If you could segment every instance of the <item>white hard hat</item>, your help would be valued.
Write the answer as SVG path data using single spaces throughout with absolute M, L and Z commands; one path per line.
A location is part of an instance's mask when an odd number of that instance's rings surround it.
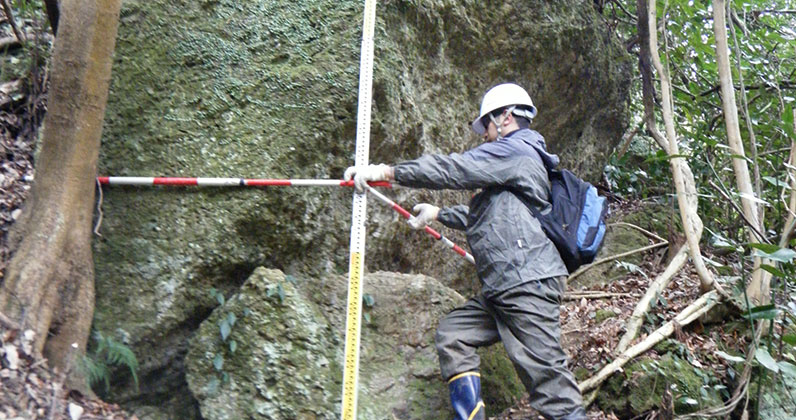
M 517 84 L 511 83 L 505 83 L 492 87 L 484 96 L 481 104 L 479 116 L 472 122 L 471 126 L 474 131 L 480 135 L 484 135 L 486 128 L 482 122 L 483 117 L 495 110 L 509 106 L 516 106 L 514 114 L 530 119 L 534 118 L 537 112 L 527 91 Z

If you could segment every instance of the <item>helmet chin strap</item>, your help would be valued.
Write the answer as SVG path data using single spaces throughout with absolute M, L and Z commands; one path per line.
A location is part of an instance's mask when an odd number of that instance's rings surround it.
M 495 124 L 498 135 L 496 140 L 499 140 L 503 138 L 502 133 L 502 126 L 501 128 L 502 123 L 507 117 L 509 115 L 513 112 L 516 106 L 511 106 L 505 110 L 501 115 L 503 117 L 499 123 L 494 116 L 490 112 L 489 116 L 492 122 Z

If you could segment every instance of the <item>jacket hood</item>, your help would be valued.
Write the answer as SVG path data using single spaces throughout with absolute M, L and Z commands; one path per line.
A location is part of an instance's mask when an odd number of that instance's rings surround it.
M 560 161 L 559 157 L 555 154 L 547 153 L 545 140 L 541 134 L 534 130 L 524 128 L 526 129 L 520 129 L 513 132 L 503 138 L 516 137 L 534 148 L 538 153 L 543 163 L 548 170 L 556 169 Z

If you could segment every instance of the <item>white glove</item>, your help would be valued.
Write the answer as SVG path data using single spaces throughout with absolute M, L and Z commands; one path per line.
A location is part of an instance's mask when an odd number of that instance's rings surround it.
M 368 181 L 389 181 L 389 176 L 391 172 L 390 166 L 383 164 L 372 164 L 365 166 L 354 166 L 347 168 L 344 174 L 344 180 L 347 181 L 354 179 L 355 186 L 358 192 L 363 193 L 366 187 Z
M 440 208 L 426 203 L 421 203 L 413 206 L 413 211 L 419 214 L 409 219 L 408 223 L 413 229 L 418 230 L 423 228 L 432 221 L 436 220 Z

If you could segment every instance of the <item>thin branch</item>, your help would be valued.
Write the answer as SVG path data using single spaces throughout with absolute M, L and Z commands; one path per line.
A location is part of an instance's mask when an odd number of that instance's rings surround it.
M 563 296 L 563 300 L 569 300 L 592 299 L 598 299 L 618 297 L 627 297 L 632 295 L 628 293 L 614 293 L 610 292 L 588 291 L 580 291 L 576 293 L 568 293 Z
M 748 13 L 757 14 L 796 14 L 796 10 L 792 10 L 786 9 L 782 10 L 770 9 L 764 9 L 762 10 L 755 11 L 751 11 Z
M 766 243 L 770 244 L 770 242 L 747 217 L 741 208 L 727 194 L 723 189 L 717 186 L 712 180 L 708 181 L 709 185 L 713 187 L 717 191 L 730 203 L 735 210 L 742 218 L 745 224 L 754 232 L 757 237 L 757 239 Z
M 668 322 L 653 332 L 643 341 L 631 347 L 607 365 L 602 368 L 599 372 L 590 378 L 580 383 L 579 387 L 582 393 L 591 389 L 599 385 L 603 382 L 615 372 L 619 370 L 632 359 L 648 350 L 661 341 L 667 338 L 673 334 L 675 330 L 675 326 L 679 327 L 687 325 L 708 312 L 719 303 L 721 299 L 719 293 L 713 290 L 704 294 L 687 307 L 672 320 Z
M 672 176 L 677 194 L 678 207 L 692 262 L 700 279 L 700 290 L 705 291 L 718 286 L 711 273 L 706 267 L 702 258 L 699 243 L 702 231 L 701 223 L 697 211 L 698 202 L 695 197 L 688 197 L 690 193 L 697 193 L 693 185 L 693 176 L 687 162 L 680 155 L 674 120 L 674 108 L 669 71 L 664 67 L 659 54 L 657 42 L 658 36 L 655 25 L 656 21 L 656 0 L 649 0 L 647 7 L 647 22 L 649 29 L 649 49 L 651 59 L 660 79 L 660 89 L 662 96 L 662 114 L 664 122 L 665 132 L 669 147 L 666 151 L 670 157 Z M 687 185 L 686 176 L 691 184 Z
M 747 91 L 755 90 L 776 88 L 783 89 L 796 89 L 796 82 L 788 80 L 784 80 L 779 82 L 778 84 L 768 83 L 762 84 L 758 84 L 746 86 L 743 88 Z M 721 85 L 715 85 L 715 86 L 699 94 L 702 97 L 710 95 L 716 93 L 721 89 Z M 742 87 L 733 85 L 734 90 L 740 90 Z
M 10 329 L 17 330 L 21 329 L 20 325 L 18 323 L 11 319 L 1 312 L 0 313 L 0 322 L 8 328 Z
M 634 15 L 627 10 L 624 6 L 622 1 L 615 1 L 611 3 L 617 6 L 631 19 L 633 24 L 634 24 L 638 21 L 637 16 Z
M 582 274 L 586 271 L 595 266 L 627 256 L 668 245 L 668 241 L 663 241 L 665 242 L 658 243 L 637 249 L 614 255 L 600 259 L 589 264 L 581 267 L 570 275 L 567 279 L 567 283 L 571 281 Z
M 786 148 L 777 149 L 766 151 L 761 152 L 760 155 L 761 157 L 764 156 L 772 154 L 776 154 L 784 152 L 791 150 L 791 148 L 789 147 L 784 147 Z
M 784 244 L 789 243 L 790 239 L 794 233 L 794 229 L 796 229 L 796 217 L 794 217 L 794 213 L 796 213 L 796 184 L 794 172 L 791 168 L 796 167 L 796 139 L 791 139 L 791 150 L 787 172 L 789 174 L 791 191 L 790 201 L 788 207 L 788 214 L 785 225 L 780 240 L 780 247 L 784 247 Z M 794 122 L 794 128 L 796 128 L 796 109 L 793 110 Z
M 13 12 L 7 0 L 2 0 L 2 6 L 6 15 L 8 21 L 11 26 L 14 33 L 17 39 L 20 43 L 24 42 L 25 38 L 23 34 L 21 33 L 13 15 Z
M 749 143 L 752 156 L 754 183 L 755 191 L 758 197 L 762 197 L 762 184 L 758 162 L 758 151 L 755 133 L 752 127 L 752 124 L 748 109 L 748 103 L 744 86 L 743 71 L 741 65 L 741 53 L 736 31 L 734 25 L 729 25 L 733 38 L 736 54 L 736 64 L 738 75 L 738 80 L 740 85 L 741 107 L 742 116 L 745 120 L 746 126 L 749 136 Z M 764 214 L 764 209 L 761 203 L 757 207 L 758 220 L 756 222 L 756 226 L 763 226 Z M 727 8 L 732 13 L 731 3 L 727 2 Z
M 649 237 L 654 239 L 660 242 L 666 242 L 665 238 L 662 238 L 654 233 L 646 230 L 636 225 L 630 223 L 624 222 L 614 222 L 607 225 L 610 226 L 624 226 L 633 228 L 640 231 Z
M 617 158 L 621 159 L 627 151 L 632 141 L 643 126 L 643 122 L 634 126 L 630 131 L 626 132 L 623 138 L 622 143 L 617 154 Z
M 652 282 L 644 296 L 638 302 L 631 316 L 628 320 L 625 327 L 626 332 L 622 337 L 616 347 L 615 353 L 621 353 L 625 351 L 636 337 L 644 319 L 644 315 L 650 310 L 652 300 L 667 288 L 674 275 L 686 264 L 688 257 L 688 252 L 687 245 L 683 244 L 680 248 L 665 270 Z
M 0 50 L 12 49 L 22 47 L 22 42 L 17 37 L 7 36 L 9 37 L 0 38 Z

